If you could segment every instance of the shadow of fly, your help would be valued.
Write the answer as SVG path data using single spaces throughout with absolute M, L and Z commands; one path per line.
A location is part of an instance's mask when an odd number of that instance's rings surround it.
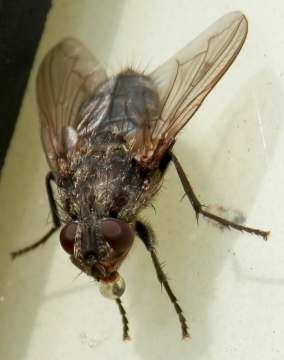
M 139 219 L 139 214 L 150 202 L 161 187 L 164 174 L 171 162 L 175 167 L 184 190 L 198 218 L 200 214 L 223 226 L 267 238 L 269 232 L 243 226 L 206 211 L 197 198 L 173 150 L 176 136 L 198 109 L 206 97 L 230 66 L 238 54 L 246 38 L 248 26 L 245 16 L 238 11 L 225 15 L 194 40 L 149 75 L 129 69 L 109 78 L 97 60 L 81 42 L 72 38 L 65 39 L 53 47 L 43 59 L 37 74 L 36 89 L 42 144 L 50 170 L 46 177 L 46 186 L 52 217 L 53 225 L 47 234 L 34 244 L 11 254 L 14 258 L 36 248 L 47 241 L 61 226 L 60 241 L 63 248 L 70 256 L 71 262 L 83 272 L 100 283 L 100 291 L 106 298 L 115 299 L 122 316 L 124 340 L 130 339 L 128 321 L 120 299 L 126 285 L 117 271 L 133 245 L 135 234 L 141 239 L 152 259 L 159 281 L 166 291 L 175 309 L 181 326 L 182 338 L 190 337 L 186 320 L 157 257 L 155 233 L 149 223 L 145 223 Z M 58 194 L 56 199 L 51 183 L 57 184 Z

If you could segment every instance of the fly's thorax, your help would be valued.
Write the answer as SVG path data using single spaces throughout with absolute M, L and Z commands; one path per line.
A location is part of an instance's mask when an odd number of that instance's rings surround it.
M 79 222 L 88 222 L 95 218 L 112 217 L 126 221 L 130 221 L 136 217 L 137 213 L 151 198 L 158 190 L 161 175 L 159 169 L 147 171 L 141 168 L 133 158 L 126 147 L 120 144 L 110 144 L 106 145 L 100 142 L 89 151 L 79 155 L 77 163 L 73 161 L 72 168 L 70 174 L 61 191 L 63 207 L 66 213 L 72 214 L 71 219 L 77 218 Z

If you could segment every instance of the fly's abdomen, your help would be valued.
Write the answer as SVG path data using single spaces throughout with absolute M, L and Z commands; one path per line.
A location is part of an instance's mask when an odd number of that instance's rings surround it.
M 85 136 L 95 132 L 98 137 L 102 131 L 110 131 L 114 134 L 123 136 L 136 129 L 145 127 L 149 122 L 157 117 L 157 114 L 159 101 L 155 85 L 151 78 L 137 73 L 131 70 L 127 70 L 121 73 L 116 77 L 111 78 L 99 85 L 93 95 L 84 104 L 80 112 L 81 121 L 78 127 L 78 132 L 79 136 Z

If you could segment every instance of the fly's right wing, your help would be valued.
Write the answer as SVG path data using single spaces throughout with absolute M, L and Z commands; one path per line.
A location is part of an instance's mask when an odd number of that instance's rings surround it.
M 41 136 L 43 146 L 50 169 L 58 173 L 64 171 L 64 167 L 68 156 L 68 147 L 72 149 L 72 140 L 75 144 L 76 138 L 76 129 L 82 119 L 79 115 L 80 110 L 84 102 L 92 95 L 98 84 L 102 83 L 107 77 L 106 73 L 92 53 L 82 44 L 78 40 L 71 38 L 66 38 L 51 49 L 44 58 L 37 73 L 36 91 L 41 128 Z M 67 128 L 69 132 L 67 136 L 63 135 Z M 70 144 L 65 144 L 67 138 Z

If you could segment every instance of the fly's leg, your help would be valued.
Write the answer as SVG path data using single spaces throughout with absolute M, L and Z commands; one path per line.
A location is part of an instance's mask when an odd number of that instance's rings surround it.
M 116 298 L 115 300 L 118 306 L 120 313 L 122 317 L 123 329 L 123 339 L 124 341 L 132 339 L 130 338 L 128 331 L 129 331 L 128 320 L 126 316 L 126 312 L 124 308 L 120 299 L 121 298 Z
M 122 317 L 123 329 L 123 339 L 124 341 L 129 340 L 131 340 L 131 338 L 129 334 L 129 328 L 128 324 L 129 324 L 128 320 L 126 316 L 126 312 L 122 304 L 122 301 L 119 299 L 121 298 L 116 298 L 115 300 L 118 306 L 119 310 L 120 313 Z M 75 265 L 81 272 L 85 272 L 84 267 L 79 264 L 76 260 L 74 256 L 70 256 L 70 259 L 74 266 Z
M 178 316 L 181 325 L 182 335 L 182 339 L 191 337 L 188 331 L 188 327 L 186 321 L 186 319 L 183 314 L 183 311 L 177 302 L 177 298 L 173 293 L 168 281 L 167 277 L 163 270 L 156 253 L 155 246 L 156 243 L 154 233 L 152 229 L 148 224 L 146 225 L 139 221 L 137 221 L 135 227 L 136 232 L 137 234 L 144 244 L 146 248 L 150 253 L 156 272 L 159 281 L 164 288 L 174 306 L 176 312 Z
M 169 150 L 168 155 L 170 156 L 171 160 L 174 164 L 179 177 L 185 192 L 190 201 L 193 208 L 196 214 L 196 219 L 201 214 L 206 217 L 219 223 L 227 228 L 233 228 L 238 230 L 243 231 L 260 236 L 266 241 L 270 231 L 264 231 L 256 229 L 243 226 L 218 216 L 204 210 L 203 211 L 203 207 L 197 198 L 179 162 L 175 155 Z
M 51 229 L 38 241 L 22 249 L 12 252 L 11 255 L 12 259 L 14 259 L 19 256 L 28 252 L 35 249 L 46 242 L 56 231 L 60 226 L 61 225 L 60 220 L 58 214 L 56 203 L 54 198 L 52 189 L 51 185 L 51 181 L 55 181 L 51 171 L 46 176 L 45 183 L 46 181 L 46 188 L 50 207 L 52 218 L 53 225 Z

